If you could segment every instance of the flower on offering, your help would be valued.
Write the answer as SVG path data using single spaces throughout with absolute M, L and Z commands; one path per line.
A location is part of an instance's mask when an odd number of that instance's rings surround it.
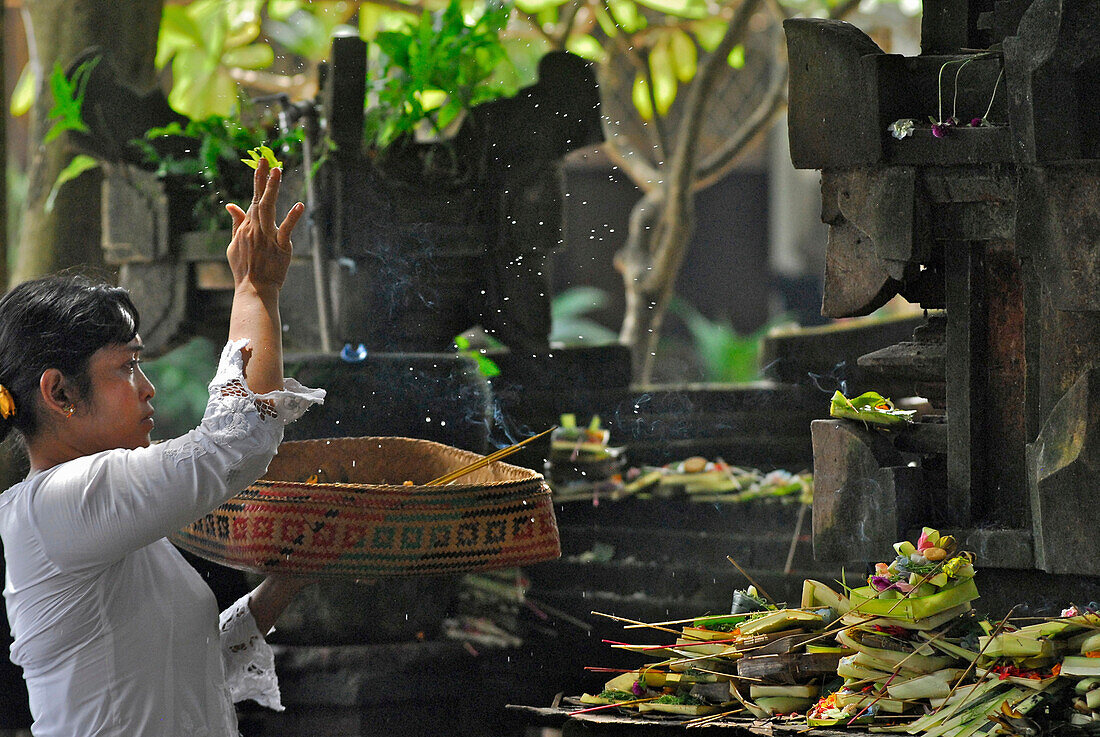
M 877 563 L 873 574 L 868 577 L 868 583 L 878 594 L 878 598 L 896 598 L 900 595 L 910 595 L 914 597 L 928 596 L 950 588 L 975 576 L 972 562 L 967 554 L 955 555 L 957 546 L 955 539 L 949 535 L 941 536 L 937 530 L 925 526 L 915 545 L 907 540 L 893 544 L 897 557 L 890 563 Z
M 895 139 L 902 140 L 913 135 L 916 123 L 914 119 L 899 119 L 890 125 L 887 130 Z

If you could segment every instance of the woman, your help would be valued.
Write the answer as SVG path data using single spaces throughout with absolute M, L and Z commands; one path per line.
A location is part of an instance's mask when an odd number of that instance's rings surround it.
M 281 709 L 271 650 L 262 637 L 303 582 L 292 578 L 270 578 L 219 616 L 212 591 L 164 537 L 206 513 L 262 476 L 282 437 L 283 427 L 325 396 L 283 376 L 278 297 L 291 257 L 290 233 L 304 210 L 299 202 L 276 227 L 275 204 L 282 173 L 261 161 L 255 175 L 253 200 L 247 212 L 229 204 L 234 230 L 227 254 L 235 283 L 229 334 L 201 425 L 185 436 L 150 446 L 155 389 L 140 369 L 139 316 L 125 291 L 73 277 L 50 277 L 15 287 L 0 302 L 0 440 L 13 428 L 23 436 L 32 466 L 29 477 L 0 495 L 0 526 L 7 566 L 4 594 L 13 634 L 12 660 L 24 669 L 36 736 L 91 736 L 236 737 L 234 702 L 247 698 Z

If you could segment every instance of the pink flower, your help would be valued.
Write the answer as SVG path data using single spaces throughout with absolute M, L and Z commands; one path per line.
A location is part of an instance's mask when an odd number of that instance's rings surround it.
M 936 123 L 932 125 L 932 133 L 934 137 L 939 138 L 943 138 L 946 132 L 946 128 L 944 124 L 940 123 Z
M 981 127 L 984 122 L 982 118 L 973 118 L 970 122 L 970 127 Z

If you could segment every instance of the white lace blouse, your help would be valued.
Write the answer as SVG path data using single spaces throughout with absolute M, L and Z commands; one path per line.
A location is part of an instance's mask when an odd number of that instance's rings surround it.
M 325 396 L 286 378 L 284 390 L 255 396 L 243 381 L 242 341 L 227 345 L 210 388 L 210 399 L 201 425 L 184 436 L 138 450 L 113 450 L 82 457 L 28 477 L 0 495 L 0 528 L 6 561 L 4 596 L 14 638 L 10 658 L 24 669 L 36 737 L 237 737 L 234 702 L 250 698 L 274 709 L 282 709 L 271 651 L 242 598 L 219 617 L 213 592 L 164 536 L 202 516 L 263 474 L 282 439 L 283 427 Z

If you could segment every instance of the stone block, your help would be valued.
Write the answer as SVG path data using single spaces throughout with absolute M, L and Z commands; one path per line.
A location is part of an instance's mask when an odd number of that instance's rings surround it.
M 1050 412 L 1035 442 L 1027 446 L 1027 455 L 1036 566 L 1051 573 L 1076 574 L 1100 573 L 1100 537 L 1096 533 L 1100 520 L 1100 414 L 1100 368 L 1091 368 L 1083 373 Z
M 818 560 L 879 560 L 909 528 L 925 518 L 923 499 L 919 494 L 922 478 L 921 468 L 907 466 L 902 456 L 882 433 L 845 420 L 815 420 L 811 425 L 814 453 L 815 490 L 813 516 L 814 557 Z
M 784 21 L 790 66 L 789 105 L 788 115 L 791 157 L 796 168 L 849 167 L 877 163 L 882 157 L 882 139 L 873 78 L 868 76 L 862 57 L 884 53 L 872 40 L 853 25 L 840 21 L 804 18 Z
M 106 262 L 115 265 L 131 263 L 148 263 L 164 257 L 169 249 L 169 211 L 168 198 L 161 180 L 153 173 L 125 165 L 104 163 L 105 174 L 103 183 L 101 244 Z
M 1020 252 L 1033 258 L 1038 274 L 1056 310 L 1100 312 L 1100 162 L 1079 162 L 1074 164 L 1045 167 L 1021 167 L 1019 175 L 1020 189 L 1016 228 Z
M 918 265 L 928 260 L 930 242 L 928 216 L 916 197 L 916 169 L 910 167 L 860 168 L 822 171 L 822 220 L 829 225 L 823 293 L 822 316 L 838 318 L 869 314 L 897 294 L 906 278 L 916 272 Z
M 1023 163 L 1100 158 L 1100 48 L 1096 41 L 1100 34 L 1100 0 L 1035 0 L 1020 19 L 1016 35 L 1004 38 L 1004 53 L 1014 145 L 1018 159 Z

